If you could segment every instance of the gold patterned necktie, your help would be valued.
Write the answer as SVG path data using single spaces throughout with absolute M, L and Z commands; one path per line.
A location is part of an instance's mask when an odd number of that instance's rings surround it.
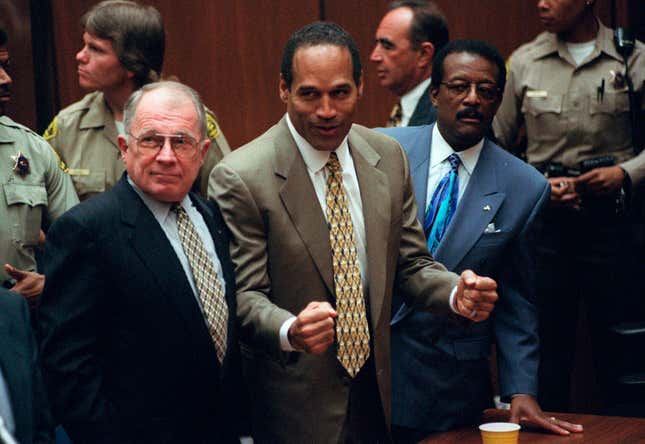
M 386 127 L 397 127 L 401 126 L 402 116 L 402 107 L 399 101 L 392 109 L 389 117 L 386 123 Z
M 356 247 L 355 235 L 347 198 L 342 182 L 342 170 L 336 153 L 332 152 L 326 165 L 328 172 L 326 202 L 326 214 L 330 229 L 330 241 L 332 254 L 337 316 L 336 326 L 337 346 L 337 358 L 352 378 L 358 373 L 370 355 L 369 334 L 363 290 Z
M 202 305 L 204 314 L 209 332 L 214 343 L 219 362 L 222 363 L 226 352 L 227 336 L 228 309 L 221 283 L 214 268 L 213 261 L 208 255 L 200 238 L 192 222 L 183 207 L 176 205 L 171 209 L 176 212 L 179 237 L 190 265 Z

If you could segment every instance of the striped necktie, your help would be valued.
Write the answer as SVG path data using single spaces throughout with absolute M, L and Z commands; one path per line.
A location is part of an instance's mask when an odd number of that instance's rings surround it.
M 386 123 L 386 127 L 397 127 L 401 126 L 402 116 L 402 107 L 399 101 L 397 104 L 395 104 Z
M 204 315 L 209 332 L 214 343 L 218 359 L 221 365 L 226 353 L 228 313 L 228 309 L 221 283 L 213 264 L 191 220 L 183 207 L 176 205 L 171 209 L 176 212 L 179 237 L 188 260 L 203 308 Z
M 424 230 L 427 240 L 427 245 L 430 252 L 434 254 L 440 242 L 444 235 L 456 209 L 459 187 L 458 170 L 460 162 L 459 156 L 454 152 L 447 159 L 451 167 L 447 174 L 441 179 L 434 192 L 426 210 L 424 221 Z
M 363 289 L 356 247 L 355 235 L 347 198 L 342 182 L 342 169 L 336 153 L 332 152 L 326 165 L 328 171 L 326 201 L 326 213 L 328 222 L 330 226 L 330 243 L 332 251 L 333 270 L 336 300 L 337 319 L 336 324 L 337 350 L 337 358 L 341 364 L 352 378 L 358 373 L 370 355 L 369 335 Z

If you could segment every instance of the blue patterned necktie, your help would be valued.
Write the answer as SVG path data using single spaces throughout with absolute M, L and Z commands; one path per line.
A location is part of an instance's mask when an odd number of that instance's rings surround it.
M 444 235 L 456 209 L 459 186 L 458 173 L 458 169 L 460 162 L 459 157 L 455 152 L 448 157 L 451 169 L 440 181 L 433 194 L 430 202 L 426 210 L 424 221 L 424 230 L 427 240 L 427 245 L 430 252 L 434 254 L 441 240 Z

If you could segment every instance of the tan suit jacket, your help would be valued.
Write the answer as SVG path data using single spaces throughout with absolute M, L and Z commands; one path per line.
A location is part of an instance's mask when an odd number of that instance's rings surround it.
M 253 405 L 252 429 L 255 439 L 261 442 L 338 442 L 348 409 L 350 379 L 336 360 L 336 350 L 333 345 L 321 356 L 280 351 L 279 330 L 284 321 L 300 312 L 310 301 L 326 301 L 335 304 L 329 231 L 302 157 L 284 119 L 260 137 L 226 157 L 214 168 L 209 185 L 209 197 L 216 200 L 233 235 L 231 251 L 236 270 L 238 315 L 242 328 L 242 344 L 247 382 Z M 349 145 L 358 178 L 364 214 L 368 258 L 367 301 L 376 377 L 388 427 L 390 420 L 390 323 L 392 291 L 396 285 L 407 302 L 416 307 L 437 312 L 448 311 L 448 299 L 457 277 L 431 258 L 426 248 L 422 228 L 416 218 L 417 211 L 407 160 L 401 147 L 393 139 L 355 124 L 349 134 Z

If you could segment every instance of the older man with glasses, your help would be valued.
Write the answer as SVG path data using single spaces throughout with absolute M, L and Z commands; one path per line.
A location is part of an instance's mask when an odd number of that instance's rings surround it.
M 69 212 L 50 228 L 45 255 L 47 280 L 41 308 L 42 361 L 56 417 L 64 426 L 75 443 L 203 443 L 236 441 L 238 359 L 233 270 L 229 258 L 227 234 L 218 209 L 189 192 L 209 147 L 203 103 L 192 89 L 173 81 L 147 84 L 131 96 L 125 106 L 125 136 L 119 136 L 119 145 L 126 172 L 113 188 Z

